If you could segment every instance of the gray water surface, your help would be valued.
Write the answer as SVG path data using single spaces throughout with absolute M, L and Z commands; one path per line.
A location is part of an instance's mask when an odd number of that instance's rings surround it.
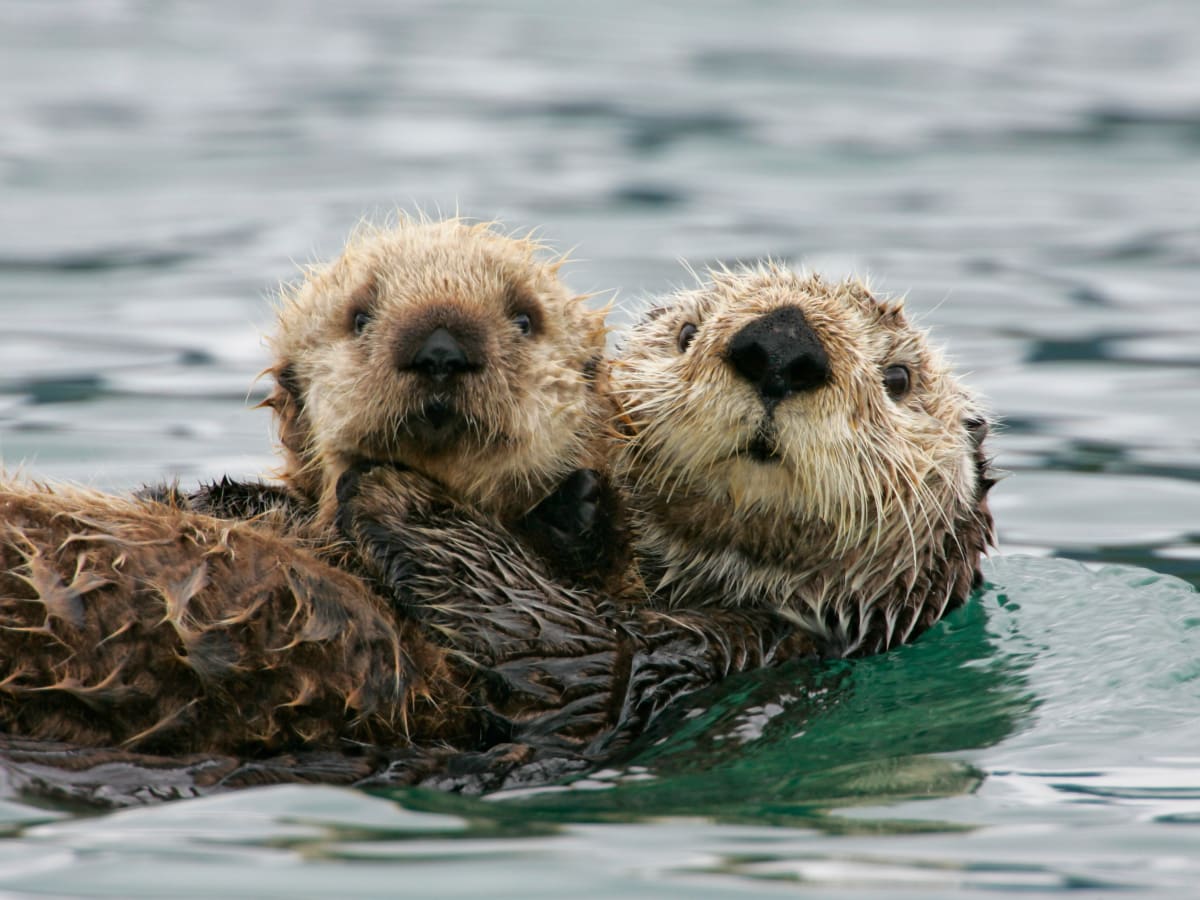
M 567 280 L 580 291 L 616 292 L 618 329 L 652 295 L 689 281 L 685 267 L 771 255 L 835 275 L 856 271 L 906 302 L 1005 423 L 991 444 L 1008 477 L 993 494 L 1003 557 L 988 571 L 994 586 L 915 646 L 852 666 L 755 676 L 707 697 L 620 767 L 559 791 L 470 801 L 415 792 L 375 795 L 315 786 L 267 789 L 95 816 L 10 798 L 0 803 L 0 892 L 57 896 L 604 896 L 784 894 L 809 886 L 844 897 L 1118 889 L 1187 897 L 1200 876 L 1200 646 L 1200 116 L 1200 19 L 1192 2 L 1012 2 L 996 8 L 923 2 L 680 4 L 288 3 L 13 2 L 0 5 L 0 455 L 7 469 L 124 491 L 148 481 L 262 474 L 274 464 L 268 414 L 258 409 L 272 293 L 305 262 L 333 255 L 359 218 L 419 207 L 538 227 L 559 248 L 578 247 Z M 1069 560 L 1140 567 L 1096 572 Z

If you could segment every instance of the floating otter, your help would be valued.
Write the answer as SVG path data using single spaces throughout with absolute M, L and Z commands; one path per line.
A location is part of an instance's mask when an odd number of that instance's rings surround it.
M 296 550 L 294 535 L 277 536 L 270 514 L 253 528 L 279 546 L 250 551 L 260 560 L 277 553 L 292 568 L 278 595 L 255 609 L 288 611 L 280 639 L 220 637 L 227 628 L 265 628 L 235 604 L 191 619 L 181 635 L 171 622 L 181 589 L 164 590 L 144 574 L 167 563 L 134 553 L 146 508 L 204 536 L 190 543 L 163 536 L 193 585 L 198 546 L 218 546 L 226 531 L 246 529 L 159 503 L 112 516 L 134 519 L 129 535 L 108 521 L 105 507 L 53 493 L 32 504 L 14 487 L 3 502 L 25 516 L 4 539 L 7 581 L 0 584 L 1 715 L 19 731 L 54 739 L 61 722 L 79 719 L 112 735 L 87 739 L 126 747 L 254 754 L 391 739 L 402 751 L 380 777 L 395 782 L 455 783 L 453 770 L 486 786 L 493 774 L 548 754 L 600 759 L 638 731 L 672 700 L 729 674 L 802 656 L 865 653 L 911 637 L 967 592 L 992 527 L 985 500 L 990 481 L 981 447 L 987 423 L 895 307 L 878 303 L 857 283 L 830 285 L 772 268 L 715 275 L 712 284 L 676 298 L 632 332 L 616 377 L 631 437 L 619 463 L 632 497 L 644 572 L 655 598 L 577 590 L 558 581 L 489 515 L 441 497 L 438 487 L 411 469 L 366 461 L 341 468 L 333 491 L 315 491 L 375 582 L 397 595 L 413 591 L 429 601 L 421 625 L 370 596 L 352 603 L 391 624 L 355 658 L 401 687 L 367 713 L 347 694 L 339 716 L 325 694 L 297 695 L 290 682 L 265 702 L 289 716 L 309 713 L 330 724 L 324 732 L 290 726 L 263 742 L 256 712 L 228 714 L 199 741 L 182 736 L 212 698 L 230 697 L 221 679 L 253 685 L 249 671 L 260 665 L 352 685 L 362 672 L 337 645 L 305 658 L 304 644 L 342 640 L 324 626 L 302 641 L 307 605 L 294 599 L 296 582 L 321 603 L 340 604 L 335 569 Z M 201 649 L 200 668 L 158 706 L 138 707 L 122 689 L 145 669 L 189 660 L 188 636 Z M 272 508 L 269 488 L 227 485 L 219 493 L 243 509 Z M 56 720 L 26 701 L 33 694 L 70 711 Z M 88 649 L 97 643 L 123 649 L 119 666 Z M 841 468 L 816 479 L 801 454 Z M 93 668 L 61 674 L 66 658 Z M 386 734 L 382 722 L 406 722 L 407 731 Z M 400 515 L 379 498 L 402 497 Z M 906 541 L 883 529 L 898 523 Z
M 626 410 L 629 439 L 618 456 L 642 573 L 658 601 L 677 608 L 714 605 L 774 607 L 795 620 L 831 656 L 871 654 L 910 639 L 962 601 L 979 579 L 978 562 L 994 533 L 985 495 L 993 483 L 982 447 L 989 421 L 896 303 L 879 302 L 859 280 L 831 282 L 766 263 L 755 267 L 713 272 L 708 283 L 670 298 L 630 331 L 614 368 L 613 387 Z
M 601 583 L 623 551 L 615 493 L 603 483 L 611 410 L 605 386 L 603 314 L 589 310 L 557 280 L 558 261 L 544 262 L 534 241 L 505 237 L 487 225 L 403 220 L 394 229 L 361 231 L 332 265 L 314 270 L 280 307 L 271 398 L 286 456 L 281 486 L 220 483 L 189 497 L 174 489 L 148 491 L 138 507 L 83 491 L 35 491 L 16 483 L 2 488 L 6 585 L 0 603 L 11 636 L 36 633 L 51 642 L 14 645 L 6 684 L 12 697 L 53 696 L 100 703 L 78 723 L 70 700 L 62 722 L 28 704 L 10 727 L 17 732 L 76 741 L 207 749 L 289 746 L 293 740 L 395 738 L 350 691 L 343 699 L 353 722 L 330 722 L 327 731 L 255 723 L 180 736 L 193 707 L 200 711 L 207 674 L 220 670 L 222 685 L 239 673 L 281 664 L 293 672 L 284 709 L 308 705 L 294 680 L 320 679 L 324 656 L 290 653 L 285 666 L 275 654 L 293 625 L 302 646 L 313 640 L 304 625 L 313 609 L 333 617 L 371 609 L 367 589 L 317 561 L 360 572 L 367 566 L 334 528 L 351 529 L 338 489 L 353 483 L 355 506 L 403 536 L 450 549 L 456 562 L 471 560 L 472 532 L 496 532 L 526 594 L 557 597 L 557 580 Z M 402 556 L 391 541 L 378 559 L 405 610 L 389 637 L 423 665 L 395 677 L 394 696 L 380 704 L 388 721 L 406 724 L 430 681 L 451 686 L 436 702 L 449 721 L 474 721 L 446 710 L 464 681 L 427 668 L 433 659 L 404 616 L 417 606 L 435 608 L 453 580 L 421 580 L 419 565 L 399 572 Z M 160 655 L 178 683 L 169 690 L 139 670 Z M 470 629 L 446 628 L 444 647 L 469 639 Z M 461 513 L 464 527 L 450 532 L 436 515 Z M 412 730 L 426 741 L 449 738 L 419 724 Z M 144 653 L 124 645 L 130 635 L 145 636 Z M 183 510 L 249 521 L 222 524 Z M 59 594 L 70 599 L 71 618 L 58 616 Z M 176 623 L 182 645 L 154 623 Z M 380 546 L 370 533 L 360 536 L 364 551 Z M 249 631 L 232 637 L 223 629 L 232 622 Z M 337 628 L 325 620 L 315 633 L 326 637 Z M 397 667 L 386 660 L 370 667 L 386 674 Z M 127 677 L 155 686 L 130 691 Z M 157 572 L 187 570 L 174 583 Z M 288 608 L 286 626 L 272 619 Z M 584 638 L 564 632 L 563 645 Z M 230 700 L 227 686 L 213 692 Z
M 478 542 L 454 543 L 446 531 L 422 577 L 432 578 L 439 564 L 457 576 L 467 559 L 471 575 L 490 589 L 450 591 L 435 611 L 440 628 L 453 632 L 453 641 L 391 604 L 266 522 L 229 522 L 156 501 L 116 498 L 89 491 L 0 482 L 0 730 L 18 736 L 106 750 L 92 761 L 146 764 L 137 754 L 227 754 L 258 761 L 280 753 L 337 751 L 368 759 L 394 783 L 442 778 L 452 769 L 487 784 L 515 765 L 568 756 L 596 758 L 637 732 L 672 699 L 738 671 L 812 651 L 805 637 L 777 617 L 739 610 L 669 613 L 646 608 L 623 613 L 603 598 L 557 584 L 504 531 L 481 529 Z M 18 741 L 24 759 L 53 757 L 50 764 L 70 766 L 80 758 L 55 745 L 45 751 Z M 324 763 L 295 777 L 312 778 L 365 768 Z M 210 773 L 247 770 L 222 763 L 206 767 Z

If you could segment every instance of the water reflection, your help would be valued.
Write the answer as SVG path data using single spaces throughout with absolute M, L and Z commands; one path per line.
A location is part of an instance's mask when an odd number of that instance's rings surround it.
M 832 664 L 795 663 L 776 669 L 736 676 L 718 687 L 698 693 L 667 712 L 643 738 L 600 773 L 593 772 L 563 788 L 520 790 L 491 795 L 496 816 L 522 821 L 629 821 L 664 816 L 700 816 L 727 823 L 792 825 L 842 831 L 958 828 L 962 826 L 844 819 L 829 812 L 843 808 L 957 794 L 975 789 L 983 775 L 970 766 L 931 754 L 983 748 L 1003 740 L 1028 717 L 1037 702 L 1023 675 L 1025 658 L 1000 652 L 989 635 L 985 605 L 976 597 L 915 644 L 875 658 Z M 458 799 L 420 796 L 421 809 L 460 810 Z M 391 794 L 412 803 L 411 794 Z

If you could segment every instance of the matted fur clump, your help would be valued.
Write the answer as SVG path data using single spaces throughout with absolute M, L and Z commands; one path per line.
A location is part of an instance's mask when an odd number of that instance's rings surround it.
M 82 489 L 50 489 L 7 481 L 0 483 L 0 731 L 87 745 L 170 752 L 235 752 L 342 746 L 345 739 L 393 744 L 406 742 L 411 717 L 421 715 L 432 684 L 450 706 L 455 694 L 445 686 L 444 661 L 355 578 L 322 563 L 295 541 L 282 541 L 262 526 L 211 519 L 159 503 L 129 501 Z
M 877 300 L 860 280 L 831 281 L 768 264 L 712 274 L 707 283 L 669 298 L 631 330 L 614 366 L 614 390 L 624 407 L 630 436 L 616 464 L 626 489 L 643 573 L 659 600 L 677 606 L 714 604 L 775 607 L 812 633 L 828 655 L 867 654 L 909 640 L 966 597 L 978 577 L 978 562 L 993 534 L 985 497 L 992 483 L 982 445 L 989 424 L 979 405 L 896 303 Z

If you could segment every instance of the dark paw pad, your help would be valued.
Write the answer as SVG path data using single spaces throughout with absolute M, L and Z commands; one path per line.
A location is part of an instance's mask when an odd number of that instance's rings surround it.
M 360 460 L 351 465 L 341 474 L 336 485 L 335 492 L 337 502 L 340 507 L 357 495 L 358 487 L 362 477 L 373 469 L 378 464 L 370 461 Z
M 349 537 L 352 532 L 353 516 L 347 504 L 357 497 L 362 478 L 379 464 L 371 461 L 360 460 L 350 466 L 339 476 L 335 489 L 337 508 L 336 522 L 339 529 L 343 534 Z
M 577 469 L 531 513 L 531 524 L 539 524 L 551 530 L 557 539 L 569 541 L 586 538 L 595 526 L 601 494 L 602 483 L 598 472 L 590 469 Z

